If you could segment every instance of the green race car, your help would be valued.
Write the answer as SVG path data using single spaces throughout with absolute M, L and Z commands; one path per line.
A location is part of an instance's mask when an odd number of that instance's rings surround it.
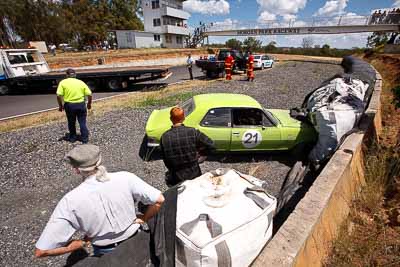
M 201 131 L 214 141 L 218 151 L 256 151 L 289 150 L 300 144 L 305 144 L 312 143 L 316 141 L 317 136 L 313 127 L 290 117 L 288 110 L 270 109 L 264 109 L 256 100 L 249 96 L 240 94 L 234 94 L 216 93 L 214 94 L 205 94 L 197 95 L 182 104 L 186 118 L 184 122 L 185 126 L 193 127 Z M 163 133 L 167 131 L 172 125 L 170 118 L 170 108 L 159 110 L 154 110 L 151 114 L 146 125 L 147 145 L 149 148 L 159 146 L 160 139 Z

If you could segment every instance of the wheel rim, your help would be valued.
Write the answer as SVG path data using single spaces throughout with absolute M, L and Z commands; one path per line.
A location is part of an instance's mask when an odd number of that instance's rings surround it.
M 9 88 L 5 85 L 0 85 L 0 95 L 5 95 L 9 93 Z

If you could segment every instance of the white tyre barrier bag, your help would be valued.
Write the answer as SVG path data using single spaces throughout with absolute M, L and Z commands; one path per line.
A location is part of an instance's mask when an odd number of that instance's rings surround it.
M 254 177 L 243 175 L 231 169 L 223 175 L 217 169 L 216 174 L 207 173 L 195 179 L 184 182 L 179 190 L 177 205 L 176 236 L 176 266 L 216 266 L 225 267 L 236 266 L 240 267 L 249 266 L 272 236 L 272 221 L 277 202 L 275 198 L 267 193 L 259 186 L 263 183 Z

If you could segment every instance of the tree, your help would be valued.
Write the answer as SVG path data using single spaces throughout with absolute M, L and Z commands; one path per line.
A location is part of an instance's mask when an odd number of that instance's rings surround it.
M 367 41 L 367 47 L 374 48 L 378 47 L 387 43 L 389 39 L 389 34 L 384 32 L 373 32 L 372 35 L 368 36 Z
M 306 37 L 302 39 L 302 47 L 305 48 L 312 48 L 314 43 L 314 39 L 311 37 Z
M 16 37 L 23 41 L 41 40 L 50 43 L 73 42 L 77 42 L 79 46 L 93 42 L 101 41 L 107 39 L 107 31 L 120 29 L 131 30 L 143 30 L 143 24 L 136 15 L 137 5 L 136 0 L 41 0 L 0 0 L 0 45 L 14 45 Z
M 264 51 L 268 53 L 271 53 L 276 51 L 277 49 L 276 45 L 278 44 L 274 41 L 271 41 L 268 45 L 264 47 Z
M 321 49 L 321 54 L 325 56 L 331 55 L 330 54 L 330 46 L 328 44 L 324 44 Z
M 253 52 L 261 50 L 262 42 L 262 41 L 255 39 L 257 38 L 251 37 L 247 37 L 243 42 L 243 44 L 245 48 L 247 51 L 251 51 Z
M 242 42 L 239 40 L 232 38 L 234 39 L 230 39 L 225 42 L 225 46 L 229 47 L 229 48 L 237 50 L 241 50 L 242 46 Z

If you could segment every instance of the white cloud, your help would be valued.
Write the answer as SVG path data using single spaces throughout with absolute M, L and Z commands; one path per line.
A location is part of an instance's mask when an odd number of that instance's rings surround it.
M 277 16 L 281 16 L 286 21 L 296 18 L 296 14 L 302 9 L 306 6 L 307 0 L 257 0 L 259 7 L 260 14 L 258 20 L 258 21 L 262 22 L 260 21 L 276 20 Z
M 348 0 L 330 0 L 326 2 L 324 6 L 319 9 L 318 10 L 314 15 L 317 16 L 333 16 L 337 15 L 342 14 L 344 13 L 344 9 L 348 6 L 347 5 Z
M 273 21 L 276 20 L 276 15 L 268 12 L 269 11 L 264 11 L 259 15 L 258 20 L 258 21 L 263 22 L 269 21 Z
M 184 2 L 183 3 L 183 9 L 191 13 L 199 13 L 207 15 L 222 15 L 229 14 L 230 10 L 230 6 L 228 2 L 225 0 L 210 0 L 206 1 L 198 0 L 189 0 Z
M 400 0 L 396 0 L 394 4 L 391 6 L 396 7 L 400 7 Z

